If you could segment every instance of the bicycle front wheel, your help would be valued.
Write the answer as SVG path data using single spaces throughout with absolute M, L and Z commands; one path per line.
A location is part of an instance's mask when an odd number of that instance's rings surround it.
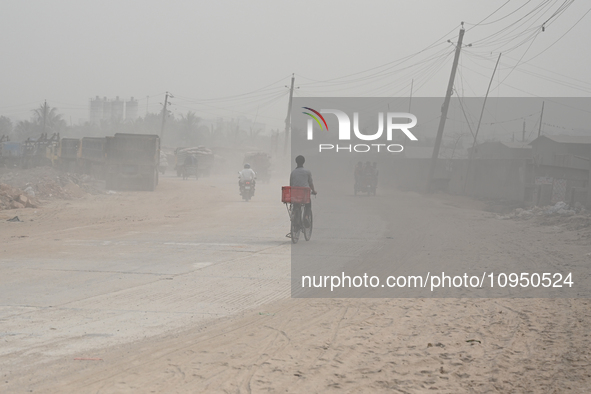
M 304 237 L 306 241 L 309 241 L 311 237 L 313 228 L 313 218 L 311 209 L 307 214 L 305 209 L 304 208 L 303 221 L 302 219 L 303 226 L 303 230 Z

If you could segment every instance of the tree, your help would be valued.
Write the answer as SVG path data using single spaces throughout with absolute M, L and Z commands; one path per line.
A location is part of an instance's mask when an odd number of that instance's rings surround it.
M 19 141 L 23 141 L 31 137 L 35 137 L 35 135 L 39 133 L 39 126 L 34 123 L 25 119 L 24 121 L 19 121 L 16 126 L 14 130 L 15 140 Z
M 41 131 L 43 131 L 43 126 L 45 123 L 45 132 L 49 134 L 50 133 L 55 133 L 62 132 L 67 126 L 66 122 L 63 118 L 62 115 L 57 113 L 57 108 L 46 106 L 42 104 L 37 108 L 33 110 L 32 120 L 36 125 L 41 126 Z
M 0 116 L 0 137 L 3 135 L 7 135 L 7 136 L 11 134 L 13 130 L 13 126 L 12 122 L 8 117 L 4 116 Z
M 201 118 L 196 116 L 194 111 L 188 111 L 186 115 L 181 115 L 181 119 L 179 121 L 181 132 L 181 143 L 187 146 L 194 146 L 198 145 L 200 139 L 199 137 L 198 128 Z

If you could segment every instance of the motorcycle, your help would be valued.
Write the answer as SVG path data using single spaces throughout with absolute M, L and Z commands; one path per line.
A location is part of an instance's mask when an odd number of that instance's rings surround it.
M 243 199 L 247 202 L 251 199 L 254 194 L 254 183 L 251 181 L 244 181 L 241 185 L 240 189 L 240 193 Z
M 372 177 L 364 176 L 359 181 L 355 183 L 354 188 L 354 195 L 357 195 L 359 193 L 367 193 L 368 196 L 372 194 L 375 196 L 376 194 L 376 182 Z

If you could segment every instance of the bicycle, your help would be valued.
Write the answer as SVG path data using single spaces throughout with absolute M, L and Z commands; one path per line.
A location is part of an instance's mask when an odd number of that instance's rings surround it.
M 290 232 L 287 237 L 291 238 L 292 244 L 296 244 L 298 241 L 301 233 L 303 233 L 305 240 L 309 241 L 311 238 L 313 227 L 313 217 L 311 209 L 307 212 L 305 208 L 306 204 L 310 203 L 310 188 L 304 187 L 290 187 L 286 186 L 282 188 L 282 200 L 285 204 L 290 218 Z

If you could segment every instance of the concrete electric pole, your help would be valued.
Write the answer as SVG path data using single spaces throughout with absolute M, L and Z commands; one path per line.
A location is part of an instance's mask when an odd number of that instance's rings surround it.
M 538 133 L 538 137 L 540 137 L 541 133 L 542 121 L 543 121 L 544 103 L 545 103 L 543 100 L 542 106 L 540 118 L 539 123 Z
M 169 97 L 174 98 L 174 96 L 168 92 L 166 92 L 165 97 L 162 114 L 161 135 L 160 133 L 161 145 L 163 142 L 163 137 L 165 125 L 166 118 L 168 114 L 167 108 L 168 104 L 168 99 Z
M 291 121 L 291 111 L 293 95 L 295 77 L 292 73 L 290 92 L 289 100 L 288 105 L 288 109 L 287 116 L 285 122 L 285 132 L 284 151 L 284 155 L 287 155 L 288 142 L 290 137 Z
M 435 169 L 438 157 L 443 133 L 448 112 L 450 100 L 453 89 L 455 77 L 465 31 L 462 21 L 462 26 L 459 32 L 459 37 L 455 52 L 455 54 L 450 77 L 443 106 L 434 148 L 432 155 L 430 168 L 428 176 L 427 192 L 431 192 Z

